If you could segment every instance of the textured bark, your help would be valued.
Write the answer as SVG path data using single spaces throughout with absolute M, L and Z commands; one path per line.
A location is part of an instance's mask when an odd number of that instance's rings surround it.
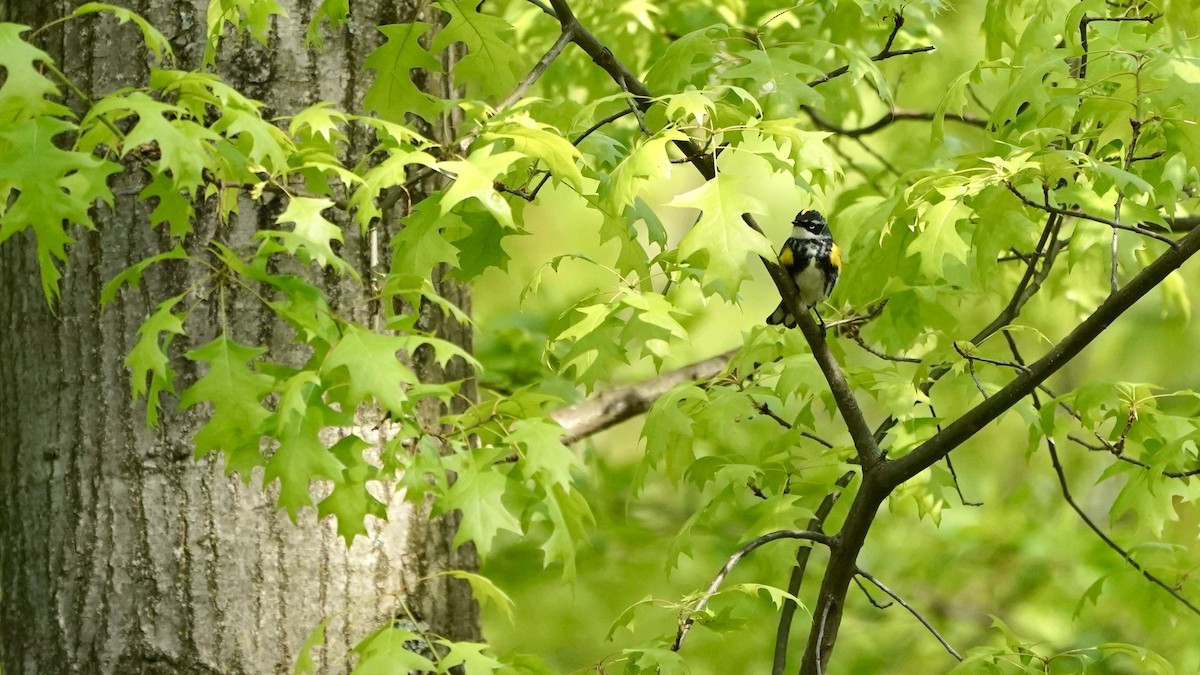
M 192 460 L 192 438 L 204 411 L 173 412 L 175 399 L 164 396 L 166 414 L 158 430 L 145 428 L 143 406 L 132 402 L 124 358 L 136 338 L 136 329 L 155 303 L 188 287 L 190 268 L 151 273 L 137 291 L 126 291 L 105 313 L 97 309 L 102 285 L 127 265 L 163 248 L 158 234 L 147 227 L 151 206 L 136 199 L 144 180 L 135 169 L 113 179 L 118 203 L 97 213 L 98 233 L 76 232 L 58 306 L 51 312 L 42 298 L 31 240 L 18 237 L 0 248 L 0 491 L 4 515 L 0 520 L 0 659 L 5 673 L 287 673 L 300 646 L 316 624 L 328 618 L 327 645 L 317 652 L 319 672 L 344 672 L 350 665 L 349 647 L 396 614 L 402 600 L 437 633 L 459 639 L 479 639 L 477 609 L 464 583 L 427 577 L 441 570 L 475 566 L 471 547 L 451 550 L 454 522 L 434 520 L 391 495 L 388 523 L 370 522 L 371 534 L 346 549 L 330 522 L 317 523 L 313 509 L 303 510 L 296 525 L 274 507 L 273 490 L 225 476 L 219 459 Z M 235 35 L 226 40 L 220 60 L 222 75 L 247 94 L 267 103 L 272 114 L 287 114 L 322 99 L 356 111 L 367 83 L 361 63 L 380 36 L 373 26 L 405 19 L 422 3 L 361 0 L 351 3 L 353 27 L 332 31 L 323 51 L 305 47 L 301 37 L 318 0 L 288 0 L 267 49 Z M 106 17 L 76 20 L 44 32 L 39 42 L 84 91 L 101 93 L 146 82 L 148 61 L 135 30 Z M 142 0 L 123 4 L 143 14 L 171 38 L 183 68 L 195 67 L 203 51 L 206 0 Z M 189 247 L 196 252 L 216 233 L 236 247 L 273 222 L 283 204 L 243 202 L 234 223 L 221 226 L 201 207 Z M 232 297 L 224 321 L 238 340 L 280 348 L 288 335 L 250 297 Z M 78 3 L 61 0 L 0 0 L 0 18 L 37 27 L 69 11 Z M 332 301 L 358 310 L 355 320 L 371 322 L 361 289 L 329 279 Z M 348 228 L 345 255 L 369 280 L 374 256 L 355 228 Z M 190 347 L 209 340 L 222 320 L 215 309 L 189 320 Z M 450 324 L 442 331 L 469 349 L 469 330 Z M 442 287 L 444 296 L 467 303 L 466 290 Z M 177 361 L 185 386 L 198 374 Z M 425 376 L 438 376 L 435 368 L 418 363 Z M 470 375 L 460 366 L 453 377 Z M 365 139 L 351 139 L 359 151 Z

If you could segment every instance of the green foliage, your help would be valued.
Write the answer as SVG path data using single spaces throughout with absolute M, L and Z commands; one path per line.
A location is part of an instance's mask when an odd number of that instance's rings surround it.
M 771 531 L 806 529 L 831 491 L 844 492 L 823 526 L 837 532 L 863 474 L 824 375 L 799 332 L 760 326 L 778 296 L 760 272 L 802 208 L 827 212 L 846 264 L 824 318 L 868 317 L 829 333 L 828 343 L 870 421 L 893 421 L 880 438 L 890 458 L 903 457 L 1002 386 L 1098 305 L 1170 246 L 1167 229 L 1200 213 L 1196 19 L 1189 3 L 1011 2 L 865 2 L 574 3 L 580 20 L 651 92 L 642 97 L 569 47 L 515 103 L 508 98 L 559 35 L 560 25 L 534 6 L 437 0 L 422 20 L 379 27 L 381 44 L 360 66 L 371 74 L 360 111 L 317 100 L 277 118 L 216 74 L 221 40 L 243 33 L 265 45 L 284 6 L 275 0 L 212 0 L 201 70 L 180 70 L 163 35 L 135 12 L 102 3 L 81 4 L 69 20 L 105 13 L 136 26 L 154 60 L 147 81 L 85 100 L 51 60 L 24 26 L 0 23 L 0 242 L 30 232 L 47 301 L 55 302 L 74 229 L 95 227 L 91 210 L 112 204 L 111 175 L 135 173 L 164 246 L 104 282 L 100 306 L 131 301 L 121 289 L 185 269 L 196 282 L 148 308 L 125 364 L 152 427 L 179 408 L 202 412 L 195 454 L 220 453 L 227 469 L 248 481 L 257 467 L 291 517 L 333 517 L 347 544 L 385 514 L 378 487 L 399 486 L 411 502 L 461 516 L 454 545 L 474 544 L 485 572 L 455 571 L 498 617 L 492 643 L 546 654 L 546 661 L 431 635 L 414 622 L 385 624 L 356 647 L 356 672 L 573 670 L 592 662 L 626 672 L 765 672 L 780 610 L 798 604 L 803 627 L 822 562 L 813 562 L 799 594 L 786 587 L 797 546 L 771 542 L 743 559 L 711 598 L 702 591 L 738 548 Z M 931 468 L 892 492 L 861 562 L 919 599 L 967 656 L 957 667 L 911 622 L 850 603 L 837 659 L 846 672 L 883 672 L 902 650 L 912 672 L 1174 672 L 1200 660 L 1196 646 L 1154 628 L 1196 617 L 1144 578 L 1143 569 L 1186 598 L 1196 598 L 1194 539 L 1200 447 L 1197 396 L 1170 332 L 1187 323 L 1193 291 L 1185 271 L 1165 283 L 1155 308 L 1135 307 L 1141 326 L 1115 330 L 1119 348 L 1065 373 L 954 455 L 957 469 Z M 587 396 L 737 347 L 719 375 L 672 386 L 633 428 L 580 444 L 550 415 Z M 287 349 L 270 350 L 226 320 L 249 301 L 287 327 Z M 227 240 L 222 227 L 197 227 L 198 214 L 226 223 L 251 201 L 274 210 L 251 242 Z M 313 9 L 306 40 L 315 48 L 351 20 L 347 0 L 325 0 Z M 1062 504 L 1060 480 L 1124 552 L 1103 544 Z M 479 330 L 478 352 L 452 341 L 431 317 Z M 367 267 L 357 245 L 384 232 L 386 261 Z M 437 285 L 447 279 L 473 287 L 472 313 Z M 296 673 L 311 672 L 323 622 L 297 657 Z M 1163 359 L 1152 385 L 1120 383 Z M 682 620 L 696 627 L 682 651 L 670 648 Z M 429 374 L 450 366 L 480 382 L 450 381 Z M 464 96 L 419 85 L 452 77 Z M 347 300 L 357 293 L 369 303 L 370 322 Z M 991 633 L 981 615 L 1004 611 Z M 962 508 L 977 493 L 983 508 Z

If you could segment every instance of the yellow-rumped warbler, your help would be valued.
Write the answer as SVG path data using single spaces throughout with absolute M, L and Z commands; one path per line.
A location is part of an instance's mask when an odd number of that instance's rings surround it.
M 807 210 L 799 213 L 793 221 L 793 232 L 785 242 L 779 256 L 779 263 L 790 275 L 797 285 L 801 302 L 805 309 L 811 309 L 815 312 L 824 335 L 826 325 L 815 307 L 829 296 L 837 282 L 841 268 L 841 251 L 833 239 L 825 217 L 819 211 Z M 790 329 L 796 327 L 797 320 L 782 302 L 767 319 L 767 324 L 782 324 Z

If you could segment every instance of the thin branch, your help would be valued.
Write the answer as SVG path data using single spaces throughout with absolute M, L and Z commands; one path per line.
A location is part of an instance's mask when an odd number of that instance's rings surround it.
M 747 396 L 755 409 L 775 422 L 785 429 L 792 430 L 795 426 L 772 411 L 766 403 L 757 401 L 752 397 Z M 834 447 L 832 443 L 810 432 L 801 431 L 799 435 L 814 441 L 828 449 L 832 449 Z M 813 529 L 811 525 L 809 529 Z
M 956 352 L 966 359 L 973 362 L 976 361 L 989 364 L 1013 369 L 1024 372 L 1029 369 L 1023 364 L 992 359 L 971 354 L 965 351 L 961 346 L 961 344 L 956 342 L 953 346 Z
M 1078 74 L 1079 79 L 1086 79 L 1089 54 L 1088 31 L 1091 23 L 1100 22 L 1141 22 L 1152 23 L 1163 15 L 1157 13 L 1146 16 L 1122 17 L 1098 17 L 1084 16 L 1080 21 L 1079 25 L 1082 53 Z
M 818 626 L 817 637 L 815 644 L 815 659 L 816 675 L 823 675 L 823 665 L 826 661 L 822 656 L 822 647 L 826 642 L 826 630 L 828 623 L 828 617 L 833 605 L 830 603 L 826 603 L 822 611 Z
M 572 40 L 573 26 L 564 26 L 560 36 L 552 46 L 534 66 L 507 97 L 496 106 L 496 112 L 504 111 L 519 101 L 538 80 Z
M 853 128 L 842 127 L 822 117 L 810 106 L 801 106 L 802 110 L 806 113 L 818 128 L 839 135 L 853 138 L 871 134 L 881 130 L 897 122 L 904 121 L 931 121 L 937 118 L 936 112 L 922 111 L 894 108 L 876 121 L 861 127 Z M 986 120 L 969 115 L 946 113 L 944 119 L 980 128 L 986 128 Z
M 1163 253 L 1116 293 L 1111 295 L 1081 324 L 1011 382 L 905 456 L 879 467 L 885 485 L 896 486 L 916 475 L 972 437 L 1018 401 L 1032 392 L 1049 377 L 1077 355 L 1133 304 L 1147 294 L 1200 249 L 1200 228 L 1181 238 L 1174 246 Z
M 653 378 L 602 392 L 579 403 L 550 413 L 550 417 L 564 427 L 562 443 L 571 444 L 645 412 L 662 396 L 676 386 L 685 382 L 710 379 L 720 373 L 727 365 L 737 350 L 732 350 L 705 360 L 665 373 Z
M 951 475 L 954 487 L 962 505 L 976 507 L 982 506 L 983 502 L 970 501 L 966 499 L 962 491 L 957 474 L 950 455 L 948 454 L 945 458 L 948 469 Z
M 1070 492 L 1063 468 L 1057 453 L 1056 444 L 1052 437 L 1046 436 L 1046 442 L 1053 467 L 1057 476 L 1064 499 L 1086 525 L 1110 548 L 1116 552 L 1134 569 L 1142 574 L 1146 579 L 1165 590 L 1196 615 L 1200 616 L 1200 608 L 1195 605 L 1185 598 L 1174 588 L 1166 583 L 1135 561 L 1128 551 L 1115 542 L 1097 526 L 1075 501 Z
M 911 614 L 934 636 L 950 655 L 960 662 L 964 660 L 963 656 L 953 648 L 927 620 L 901 597 L 884 585 L 876 578 L 861 568 L 857 568 L 857 575 L 866 579 L 890 597 L 898 604 L 905 608 Z
M 798 605 L 790 598 L 785 598 L 777 628 L 772 671 L 772 675 L 782 675 L 785 669 L 792 623 Z M 835 482 L 833 490 L 826 494 L 807 526 L 809 530 L 823 532 L 825 522 L 834 507 L 857 472 L 852 470 L 846 472 Z M 798 597 L 812 551 L 812 547 L 804 546 L 797 550 L 796 561 L 791 573 L 787 590 L 790 596 Z
M 1136 118 L 1130 118 L 1131 138 L 1127 148 L 1123 165 L 1123 170 L 1128 173 L 1133 163 L 1134 155 L 1141 133 L 1143 122 Z M 1110 247 L 1111 264 L 1110 275 L 1110 292 L 1115 293 L 1118 289 L 1118 263 L 1119 243 L 1118 230 L 1113 228 Z M 1123 190 L 1118 189 L 1114 207 L 1113 221 L 1119 221 L 1125 194 Z M 1140 68 L 1140 58 L 1139 67 L 1135 77 L 1137 83 L 1136 106 L 1140 108 L 1141 89 Z
M 805 530 L 780 530 L 763 535 L 752 540 L 732 554 L 680 626 L 672 646 L 672 651 L 679 651 L 694 622 L 694 615 L 703 612 L 711 598 L 715 595 L 726 578 L 741 559 L 763 545 L 782 539 L 798 539 L 810 541 L 832 548 L 837 545 L 835 538 L 820 532 Z
M 894 602 L 883 603 L 877 602 L 860 577 L 856 575 L 854 581 L 872 606 L 881 610 L 886 609 L 894 605 Z
M 876 62 L 900 56 L 926 52 L 936 50 L 935 46 L 930 45 L 916 48 L 892 51 L 891 47 L 897 35 L 904 24 L 904 17 L 900 14 L 895 14 L 893 18 L 893 28 L 880 52 L 870 58 L 871 61 Z M 813 80 L 808 83 L 808 87 L 815 87 L 845 74 L 849 72 L 849 64 L 828 72 L 824 75 Z
M 917 358 L 912 357 L 891 355 L 878 350 L 865 342 L 861 335 L 856 334 L 851 336 L 851 339 L 867 352 L 881 359 L 895 362 L 919 364 L 923 361 Z
M 637 108 L 626 108 L 599 120 L 583 132 L 572 141 L 572 146 L 577 146 L 590 135 L 609 123 L 633 113 Z M 541 179 L 534 189 L 528 193 L 527 200 L 531 202 L 536 199 L 537 195 L 550 178 L 551 174 L 548 171 Z
M 1026 206 L 1057 215 L 1082 219 L 1107 225 L 1111 228 L 1128 231 L 1143 235 L 1165 243 L 1173 247 L 1177 244 L 1176 240 L 1170 238 L 1141 227 L 1129 226 L 1110 219 L 1092 215 L 1081 211 L 1073 211 L 1051 206 L 1048 202 L 1039 204 L 1029 199 L 1015 188 L 1011 182 L 1005 181 L 1006 188 L 1016 196 Z
M 1156 470 L 1152 466 L 1145 462 L 1125 454 L 1122 450 L 1096 434 L 1097 438 L 1102 443 L 1098 445 L 1093 445 L 1074 435 L 1067 435 L 1069 440 L 1092 452 L 1104 452 L 1110 454 L 1118 460 L 1134 465 L 1146 470 Z M 1158 472 L 1162 476 L 1174 479 L 1180 479 L 1200 475 L 1200 468 L 1179 471 L 1165 470 Z

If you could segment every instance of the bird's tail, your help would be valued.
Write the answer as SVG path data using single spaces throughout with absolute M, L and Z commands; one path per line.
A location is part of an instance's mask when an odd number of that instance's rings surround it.
M 771 325 L 777 325 L 781 324 L 788 328 L 794 328 L 798 325 L 796 317 L 786 310 L 783 302 L 767 317 L 766 322 Z

